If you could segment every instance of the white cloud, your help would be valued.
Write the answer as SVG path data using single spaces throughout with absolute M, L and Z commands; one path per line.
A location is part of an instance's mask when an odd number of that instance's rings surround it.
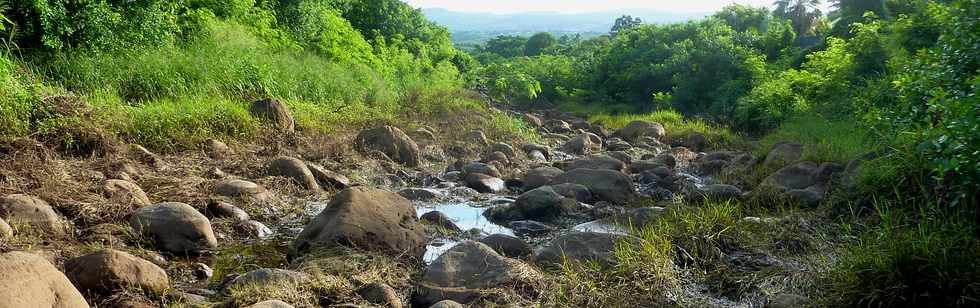
M 628 9 L 651 9 L 666 12 L 688 13 L 693 12 L 711 12 L 733 3 L 745 4 L 755 6 L 771 6 L 772 0 L 658 0 L 653 1 L 631 0 L 407 0 L 406 2 L 417 8 L 443 8 L 456 11 L 506 13 L 537 11 L 549 11 L 567 13 L 574 13 Z

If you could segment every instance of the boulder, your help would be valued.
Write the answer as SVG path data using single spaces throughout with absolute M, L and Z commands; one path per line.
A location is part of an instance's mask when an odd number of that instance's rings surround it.
M 398 194 L 407 199 L 413 201 L 428 201 L 437 200 L 446 196 L 443 193 L 437 190 L 425 188 L 407 188 L 398 192 Z
M 664 128 L 660 123 L 638 120 L 629 123 L 614 134 L 616 136 L 628 141 L 636 141 L 640 139 L 640 137 L 648 136 L 657 139 L 661 139 L 666 136 L 666 132 Z
M 603 154 L 618 160 L 626 164 L 626 165 L 630 165 L 632 163 L 633 159 L 631 155 L 623 151 L 609 151 Z
M 121 180 L 110 179 L 105 182 L 102 188 L 105 197 L 115 202 L 136 207 L 146 206 L 152 204 L 144 191 L 138 186 L 132 182 Z
M 530 156 L 534 151 L 540 152 L 544 156 L 545 160 L 551 160 L 551 152 L 550 148 L 542 145 L 536 144 L 526 144 L 522 146 L 522 150 Z
M 548 184 L 556 177 L 564 173 L 563 170 L 553 167 L 546 166 L 532 169 L 528 171 L 524 174 L 523 181 L 524 182 L 523 189 L 528 190 L 534 189 Z
M 491 163 L 496 162 L 504 164 L 506 164 L 510 162 L 510 158 L 506 157 L 508 156 L 502 152 L 498 151 L 496 151 L 489 154 L 482 159 L 482 162 L 487 163 Z
M 43 257 L 23 252 L 10 252 L 0 254 L 0 282 L 4 283 L 0 290 L 0 307 L 41 307 L 64 308 L 85 308 L 89 307 L 81 293 L 76 289 L 65 275 Z
M 501 142 L 493 144 L 490 148 L 490 152 L 500 152 L 506 155 L 508 159 L 513 159 L 517 158 L 517 152 L 511 145 Z
M 274 231 L 261 222 L 253 220 L 248 220 L 244 221 L 241 221 L 234 227 L 239 231 L 251 237 L 261 239 L 265 239 L 271 237 L 274 233 Z
M 348 177 L 325 168 L 324 167 L 314 163 L 307 162 L 306 165 L 309 170 L 318 183 L 323 187 L 330 187 L 336 189 L 345 189 L 351 186 L 351 182 Z
M 305 188 L 312 191 L 320 191 L 321 189 L 317 180 L 304 162 L 296 158 L 288 157 L 282 156 L 284 157 L 279 157 L 270 162 L 268 169 L 269 175 L 276 176 L 280 176 L 292 179 L 295 182 Z
M 534 115 L 526 113 L 522 113 L 524 114 L 521 114 L 522 118 L 526 124 L 527 123 L 530 127 L 540 127 L 544 124 L 542 120 L 538 117 Z
M 7 224 L 1 217 L 0 220 L 0 242 L 5 242 L 3 241 L 8 240 L 14 236 L 13 229 L 12 229 L 9 224 Z
M 226 202 L 217 201 L 211 200 L 207 206 L 207 212 L 211 217 L 218 218 L 229 218 L 235 221 L 246 221 L 250 219 L 249 214 L 244 210 Z
M 574 160 L 568 163 L 564 168 L 566 171 L 571 170 L 580 169 L 611 170 L 619 172 L 622 172 L 626 170 L 626 164 L 622 161 L 604 154 L 595 154 Z
M 379 305 L 383 307 L 398 308 L 403 307 L 399 296 L 395 290 L 389 285 L 382 283 L 370 283 L 357 290 L 357 294 L 362 298 L 370 303 Z
M 277 300 L 267 300 L 245 307 L 248 308 L 293 308 L 295 307 L 283 301 Z
M 286 104 L 278 100 L 272 99 L 263 99 L 252 102 L 249 109 L 250 113 L 262 120 L 270 122 L 278 129 L 287 132 L 293 132 L 295 128 L 294 120 Z
M 701 151 L 707 143 L 707 139 L 705 135 L 701 133 L 692 131 L 685 134 L 681 136 L 676 138 L 672 138 L 670 142 L 672 146 L 679 146 L 688 148 L 695 151 Z
M 242 180 L 233 179 L 229 180 L 223 180 L 217 183 L 215 187 L 215 193 L 223 196 L 234 197 L 255 196 L 266 192 L 265 188 L 255 183 Z
M 207 139 L 204 144 L 205 151 L 210 158 L 215 159 L 224 159 L 229 156 L 234 154 L 234 151 L 224 143 L 220 141 L 213 139 Z
M 488 246 L 501 255 L 512 258 L 523 258 L 531 255 L 533 251 L 531 246 L 524 240 L 514 236 L 502 234 L 493 234 L 478 240 L 480 242 Z
M 424 253 L 426 242 L 424 228 L 420 223 L 414 207 L 410 201 L 394 193 L 378 189 L 363 187 L 353 187 L 345 190 L 333 197 L 325 209 L 304 228 L 290 248 L 289 253 L 290 259 L 303 255 L 318 247 L 330 247 L 341 245 L 387 253 L 396 256 L 403 255 L 420 259 Z
M 502 179 L 481 173 L 470 173 L 465 176 L 464 179 L 466 186 L 472 188 L 481 193 L 496 193 L 502 191 L 506 188 L 506 184 Z
M 591 193 L 588 188 L 583 185 L 571 183 L 563 183 L 549 186 L 556 192 L 564 197 L 576 200 L 576 201 L 585 203 L 590 202 L 594 199 Z
M 545 220 L 549 220 L 557 218 L 568 211 L 568 207 L 563 196 L 557 193 L 549 186 L 544 186 L 528 191 L 519 196 L 514 203 L 512 209 L 520 213 L 519 217 L 524 219 Z
M 572 183 L 582 185 L 588 188 L 594 198 L 616 204 L 624 204 L 633 200 L 636 196 L 636 194 L 632 179 L 624 173 L 612 170 L 576 169 L 567 172 L 555 178 L 551 184 Z
M 429 307 L 430 308 L 464 308 L 466 307 L 459 303 L 452 300 L 443 300 L 436 303 Z
M 797 161 L 802 158 L 804 146 L 802 144 L 793 142 L 780 142 L 773 145 L 763 162 L 763 166 L 773 167 L 777 168 Z
M 209 249 L 217 248 L 217 242 L 210 223 L 206 217 L 187 204 L 174 202 L 165 202 L 137 209 L 130 218 L 129 222 L 136 233 L 153 238 L 159 248 L 175 254 L 199 254 Z
M 355 140 L 355 146 L 360 152 L 367 153 L 373 151 L 379 151 L 395 161 L 403 164 L 409 167 L 416 167 L 420 165 L 421 161 L 421 152 L 418 146 L 411 138 L 398 128 L 390 126 L 383 126 L 378 128 L 363 130 L 358 134 Z
M 467 142 L 473 143 L 477 146 L 481 147 L 485 147 L 489 146 L 489 142 L 486 136 L 483 131 L 476 130 L 478 131 L 472 131 L 464 135 L 463 139 Z
M 706 185 L 700 188 L 685 192 L 686 193 L 685 198 L 688 202 L 700 202 L 705 200 L 725 202 L 724 201 L 741 199 L 742 191 L 737 187 L 732 185 L 722 184 L 713 184 L 709 185 Z
M 519 220 L 508 223 L 508 227 L 513 230 L 515 234 L 526 236 L 538 236 L 546 234 L 556 230 L 556 228 L 552 226 L 548 225 L 544 223 L 532 220 Z
M 564 152 L 579 155 L 583 155 L 595 152 L 601 150 L 601 141 L 597 142 L 595 140 L 600 140 L 598 136 L 590 133 L 584 133 L 586 134 L 581 134 L 569 140 L 562 145 L 560 149 Z
M 106 249 L 69 260 L 65 264 L 65 274 L 81 291 L 102 294 L 107 294 L 132 288 L 140 289 L 157 294 L 161 294 L 171 286 L 166 271 L 151 262 L 134 256 L 124 252 L 110 249 Z
M 462 231 L 448 216 L 441 212 L 437 211 L 431 211 L 424 214 L 420 217 L 420 221 L 425 224 L 427 224 L 441 228 L 447 231 L 454 232 L 460 232 Z
M 559 120 L 551 120 L 546 123 L 546 127 L 550 132 L 560 134 L 567 133 L 572 131 L 571 125 L 565 121 Z
M 535 253 L 534 260 L 537 264 L 547 267 L 561 266 L 565 260 L 585 263 L 595 261 L 601 266 L 606 267 L 613 265 L 617 263 L 614 253 L 616 244 L 620 241 L 625 240 L 633 240 L 631 237 L 617 234 L 590 232 L 574 232 L 565 234 L 554 239 Z
M 466 241 L 455 246 L 444 253 L 426 268 L 422 282 L 441 287 L 475 289 L 486 289 L 511 285 L 538 278 L 537 272 L 529 266 L 519 261 L 503 257 L 486 245 L 475 241 Z
M 499 172 L 497 168 L 491 165 L 485 163 L 475 162 L 473 163 L 467 164 L 462 167 L 462 172 L 466 175 L 477 173 L 486 175 L 494 177 L 501 177 L 501 173 Z
M 606 140 L 606 149 L 610 151 L 625 151 L 633 148 L 633 146 L 624 140 L 620 138 L 611 138 Z
M 64 224 L 59 216 L 49 204 L 43 200 L 33 196 L 18 194 L 12 194 L 0 198 L 0 219 L 4 219 L 9 225 L 15 228 L 25 227 L 31 229 L 56 235 L 65 235 L 65 228 Z
M 241 288 L 249 285 L 258 286 L 269 284 L 286 282 L 289 283 L 301 283 L 310 279 L 307 274 L 297 271 L 273 268 L 260 268 L 238 276 L 231 280 L 223 286 L 224 290 L 235 288 Z

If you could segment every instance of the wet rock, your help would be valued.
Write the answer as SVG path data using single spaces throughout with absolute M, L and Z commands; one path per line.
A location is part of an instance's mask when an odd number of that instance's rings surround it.
M 417 144 L 401 130 L 395 127 L 389 126 L 384 126 L 376 128 L 361 131 L 356 138 L 355 147 L 360 151 L 366 153 L 373 150 L 378 151 L 386 155 L 395 161 L 410 167 L 418 167 L 421 163 L 421 153 Z
M 811 304 L 811 300 L 806 297 L 794 294 L 783 293 L 778 295 L 769 301 L 765 306 L 765 308 L 788 308 L 807 307 Z
M 166 272 L 158 266 L 150 262 L 121 251 L 106 249 L 69 260 L 65 264 L 65 274 L 81 291 L 106 294 L 130 288 L 136 288 L 160 294 L 170 287 L 169 279 Z
M 548 184 L 555 178 L 564 173 L 564 171 L 558 168 L 545 166 L 532 169 L 524 174 L 523 183 L 524 181 L 523 190 L 529 190 L 534 189 Z
M 246 221 L 250 219 L 249 214 L 245 211 L 231 204 L 225 202 L 217 201 L 212 200 L 207 206 L 207 211 L 212 217 L 217 218 L 229 218 L 236 221 Z
M 423 278 L 424 283 L 440 287 L 448 288 L 485 289 L 517 284 L 539 278 L 539 274 L 531 267 L 519 261 L 503 257 L 486 245 L 475 241 L 468 241 L 459 244 L 444 253 L 426 268 Z
M 360 288 L 357 293 L 360 297 L 371 303 L 379 305 L 383 307 L 399 308 L 403 307 L 400 298 L 394 289 L 389 285 L 382 283 L 371 283 Z
M 549 233 L 554 231 L 557 229 L 554 227 L 537 221 L 529 220 L 521 220 L 517 221 L 513 221 L 508 224 L 508 227 L 513 230 L 515 234 L 529 236 L 537 236 Z
M 528 191 L 519 196 L 511 209 L 519 212 L 519 215 L 514 215 L 523 219 L 546 220 L 557 218 L 570 210 L 565 198 L 556 192 L 549 186 L 544 186 Z
M 321 189 L 315 177 L 303 161 L 292 157 L 279 157 L 272 161 L 269 165 L 268 169 L 269 175 L 286 177 L 291 179 L 305 188 L 312 191 L 319 191 Z
M 581 134 L 569 140 L 562 145 L 561 150 L 568 153 L 582 155 L 592 153 L 601 150 L 601 141 L 597 143 L 596 140 L 599 140 L 599 137 L 590 133 L 584 133 L 586 134 Z
M 517 152 L 511 145 L 501 142 L 493 144 L 490 148 L 490 152 L 500 152 L 506 155 L 508 159 L 513 159 L 517 158 Z
M 234 151 L 224 143 L 220 141 L 213 139 L 207 139 L 204 144 L 205 151 L 210 158 L 215 159 L 224 159 L 234 154 Z
M 763 162 L 763 166 L 778 167 L 795 162 L 802 157 L 803 149 L 803 144 L 792 142 L 780 142 L 773 145 Z
M 295 307 L 283 301 L 277 300 L 267 300 L 245 307 L 248 308 L 293 308 Z
M 630 202 L 637 196 L 634 188 L 632 179 L 621 172 L 610 170 L 580 169 L 576 169 L 567 172 L 555 178 L 552 183 L 555 184 L 570 183 L 582 185 L 588 188 L 594 198 L 616 204 L 624 204 Z
M 133 183 L 127 181 L 110 179 L 105 182 L 102 188 L 105 197 L 116 202 L 137 207 L 150 205 L 151 203 L 147 195 L 140 187 Z
M 129 221 L 135 232 L 154 239 L 158 247 L 169 252 L 177 254 L 199 254 L 207 250 L 217 248 L 217 242 L 210 223 L 206 217 L 187 204 L 174 202 L 160 203 L 141 208 L 134 212 Z
M 447 231 L 456 232 L 460 232 L 462 231 L 448 216 L 441 212 L 437 211 L 431 211 L 424 214 L 420 217 L 421 222 L 427 224 L 441 228 Z
M 309 276 L 304 273 L 290 270 L 271 268 L 263 268 L 251 271 L 236 277 L 227 283 L 224 287 L 225 290 L 233 288 L 238 288 L 250 285 L 263 285 L 282 282 L 300 283 L 308 280 Z
M 457 302 L 450 300 L 443 300 L 436 303 L 429 307 L 430 308 L 465 308 L 463 305 Z
M 41 199 L 33 196 L 18 194 L 12 194 L 0 198 L 0 219 L 3 219 L 8 225 L 8 227 L 21 228 L 26 228 L 56 235 L 65 235 L 65 227 L 61 218 L 48 203 Z
M 583 185 L 571 183 L 564 183 L 562 184 L 557 184 L 549 186 L 556 192 L 564 197 L 572 199 L 584 203 L 590 202 L 594 199 L 588 188 Z
M 437 200 L 443 198 L 444 196 L 440 191 L 432 189 L 422 188 L 409 188 L 401 190 L 397 193 L 407 199 L 413 201 L 428 201 Z
M 71 308 L 85 308 L 89 307 L 82 295 L 72 284 L 67 277 L 43 257 L 23 252 L 10 252 L 0 254 L 0 280 L 5 285 L 0 290 L 0 307 L 48 307 Z
M 266 192 L 266 189 L 260 185 L 252 182 L 241 180 L 233 179 L 231 180 L 224 180 L 217 183 L 215 187 L 215 193 L 224 196 L 232 197 L 255 196 Z
M 249 109 L 249 110 L 252 115 L 264 121 L 272 123 L 274 127 L 282 131 L 289 132 L 293 132 L 295 128 L 294 120 L 288 107 L 281 101 L 273 99 L 264 99 L 253 101 Z
M 274 233 L 271 229 L 264 224 L 260 222 L 252 220 L 240 221 L 236 226 L 238 230 L 252 237 L 260 239 L 265 239 L 271 237 Z
M 496 167 L 488 164 L 477 162 L 467 164 L 462 167 L 463 174 L 466 175 L 477 173 L 487 175 L 493 177 L 501 177 L 501 174 Z
M 567 170 L 583 169 L 606 170 L 613 170 L 618 172 L 622 172 L 626 170 L 626 164 L 622 161 L 604 154 L 595 154 L 574 160 L 568 163 L 563 169 Z
M 471 173 L 464 176 L 464 181 L 468 187 L 472 188 L 481 193 L 495 193 L 503 191 L 506 187 L 505 183 L 502 179 L 481 173 Z
M 336 189 L 345 189 L 351 186 L 351 182 L 347 176 L 334 172 L 314 163 L 307 162 L 306 165 L 318 183 L 323 187 L 328 187 Z
M 525 241 L 517 237 L 503 234 L 493 234 L 478 240 L 480 242 L 488 246 L 501 255 L 513 258 L 523 258 L 531 255 L 533 251 L 531 246 Z
M 396 255 L 404 255 L 420 259 L 425 251 L 425 235 L 423 226 L 419 223 L 415 209 L 411 202 L 397 194 L 382 190 L 364 187 L 354 187 L 345 190 L 333 197 L 325 209 L 304 228 L 290 248 L 289 253 L 290 260 L 302 255 L 318 247 L 331 247 L 339 245 L 349 246 Z
M 628 141 L 635 141 L 642 137 L 647 136 L 660 139 L 666 136 L 666 132 L 663 126 L 658 123 L 646 121 L 634 121 L 629 123 L 624 127 L 616 132 L 614 135 Z
M 584 263 L 594 261 L 602 266 L 607 267 L 616 264 L 614 252 L 616 243 L 623 240 L 630 240 L 631 238 L 627 236 L 615 234 L 591 232 L 573 232 L 558 237 L 554 239 L 537 252 L 534 257 L 534 261 L 539 265 L 548 267 L 561 266 L 566 258 L 570 261 L 582 262 Z

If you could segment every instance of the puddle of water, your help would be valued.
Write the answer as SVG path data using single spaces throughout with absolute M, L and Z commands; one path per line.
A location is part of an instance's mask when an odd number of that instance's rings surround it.
M 483 216 L 483 212 L 487 210 L 487 208 L 476 207 L 473 203 L 448 203 L 446 204 L 432 204 L 418 205 L 416 209 L 419 216 L 431 211 L 438 211 L 443 213 L 447 216 L 461 229 L 465 232 L 474 228 L 481 230 L 485 234 L 499 234 L 514 235 L 513 231 L 503 226 L 492 223 Z M 425 255 L 423 259 L 427 264 L 432 262 L 442 254 L 460 242 L 457 240 L 444 238 L 440 238 L 428 243 Z

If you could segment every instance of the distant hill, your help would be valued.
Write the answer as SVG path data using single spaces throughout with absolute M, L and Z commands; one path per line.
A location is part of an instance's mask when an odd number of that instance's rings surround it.
M 617 18 L 623 15 L 629 15 L 641 18 L 646 23 L 660 23 L 679 22 L 704 17 L 711 13 L 671 13 L 642 9 L 575 14 L 566 14 L 554 12 L 534 12 L 511 14 L 457 12 L 439 8 L 427 8 L 422 11 L 430 20 L 447 27 L 452 33 L 473 32 L 519 33 L 547 32 L 566 33 L 572 32 L 579 33 L 604 33 L 609 31 Z

